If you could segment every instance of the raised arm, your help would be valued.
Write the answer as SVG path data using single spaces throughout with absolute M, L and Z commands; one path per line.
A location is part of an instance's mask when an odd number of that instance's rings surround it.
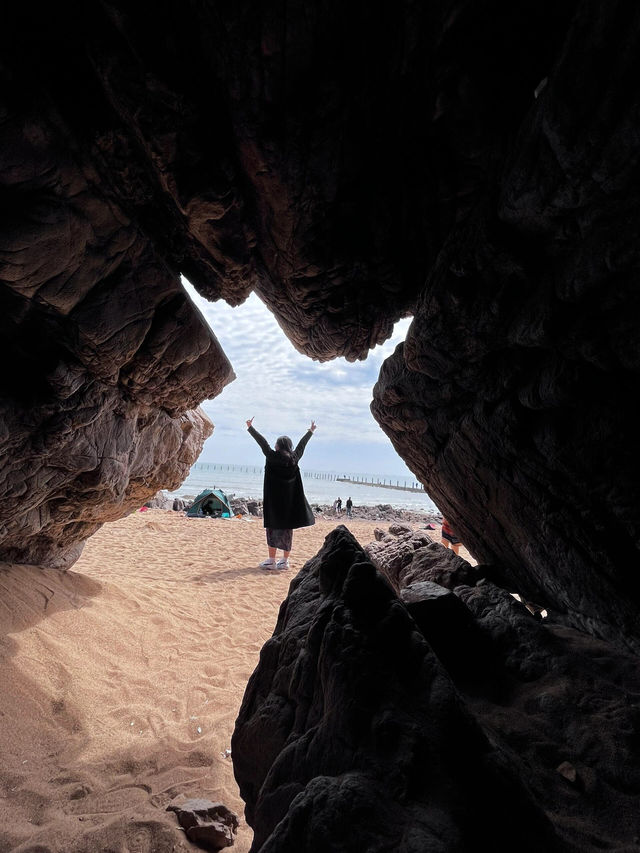
M 299 460 L 302 456 L 309 440 L 313 434 L 316 428 L 316 424 L 312 421 L 309 429 L 299 442 L 294 451 L 296 456 Z
M 249 434 L 253 437 L 260 447 L 265 455 L 266 457 L 271 450 L 270 446 L 267 441 L 252 425 L 253 418 L 249 419 L 251 420 L 247 420 L 247 425 Z

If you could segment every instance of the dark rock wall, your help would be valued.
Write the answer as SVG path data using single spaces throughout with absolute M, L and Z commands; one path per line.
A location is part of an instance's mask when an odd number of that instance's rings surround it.
M 37 123 L 52 121 L 64 132 L 63 148 L 70 148 L 86 170 L 103 201 L 112 202 L 133 222 L 172 271 L 183 273 L 213 300 L 223 294 L 232 305 L 242 301 L 251 290 L 252 276 L 249 246 L 253 238 L 244 232 L 243 209 L 228 122 L 215 80 L 210 73 L 210 53 L 201 44 L 198 16 L 183 3 L 142 4 L 63 2 L 54 8 L 28 2 L 15 4 L 5 11 L 2 52 L 7 104 L 10 110 L 32 103 Z
M 497 761 L 479 727 L 463 707 L 448 676 L 395 595 L 376 572 L 344 527 L 329 535 L 323 549 L 297 576 L 281 609 L 274 635 L 262 650 L 260 665 L 249 682 L 232 741 L 235 774 L 247 805 L 245 814 L 255 833 L 252 851 L 395 851 L 399 853 L 483 849 L 527 851 L 558 849 L 550 824 L 525 791 Z M 501 821 L 495 822 L 495 809 L 500 808 Z M 526 814 L 527 825 L 516 826 Z
M 383 568 L 393 564 L 403 604 L 343 526 L 329 535 L 321 552 L 302 569 L 291 585 L 275 629 L 248 684 L 232 740 L 234 769 L 255 835 L 252 852 L 269 853 L 281 850 L 422 853 L 426 851 L 562 851 L 633 850 L 637 833 L 636 801 L 640 791 L 640 777 L 634 757 L 640 729 L 637 702 L 640 674 L 636 657 L 578 631 L 543 622 L 505 591 L 485 579 L 467 585 L 472 568 L 435 542 L 419 547 L 411 533 L 399 536 L 397 543 L 377 543 L 376 560 Z M 432 581 L 448 561 L 451 592 Z
M 631 642 L 638 647 L 640 587 L 637 570 L 640 527 L 636 412 L 640 406 L 638 331 L 640 316 L 637 282 L 640 259 L 634 235 L 640 226 L 638 157 L 635 148 L 638 114 L 637 92 L 625 83 L 638 75 L 638 53 L 629 47 L 640 30 L 637 13 L 625 4 L 583 3 L 560 51 L 544 72 L 546 83 L 535 99 L 529 90 L 527 108 L 504 138 L 504 161 L 482 200 L 454 227 L 427 278 L 407 340 L 386 364 L 374 392 L 373 413 L 478 560 L 504 566 L 514 589 L 565 612 L 569 621 L 605 636 L 635 635 Z
M 120 204 L 96 167 L 96 151 L 70 123 L 51 98 L 45 87 L 57 84 L 55 70 L 51 80 L 39 79 L 40 88 L 7 89 L 0 129 L 0 193 L 3 221 L 0 262 L 3 287 L 0 293 L 4 349 L 0 370 L 1 414 L 0 534 L 2 559 L 66 567 L 76 559 L 86 538 L 105 522 L 140 506 L 161 487 L 174 488 L 183 480 L 213 426 L 197 405 L 220 391 L 234 375 L 214 336 L 184 293 L 179 278 L 126 205 Z M 77 110 L 87 109 L 86 120 L 92 121 L 89 102 L 83 103 L 80 82 Z M 4 65 L 5 82 L 10 83 L 13 71 Z M 70 117 L 85 131 L 80 113 Z
M 502 168 L 509 137 L 529 108 L 535 86 L 546 73 L 565 32 L 574 2 L 520 4 L 516 12 L 506 1 L 475 4 L 405 0 L 395 4 L 332 1 L 312 4 L 236 3 L 233 15 L 217 13 L 226 28 L 219 73 L 228 92 L 228 109 L 238 143 L 240 162 L 249 188 L 263 270 L 257 288 L 298 348 L 320 360 L 338 354 L 351 359 L 365 357 L 368 348 L 389 336 L 393 321 L 413 310 L 426 276 L 453 227 L 493 190 L 495 177 Z

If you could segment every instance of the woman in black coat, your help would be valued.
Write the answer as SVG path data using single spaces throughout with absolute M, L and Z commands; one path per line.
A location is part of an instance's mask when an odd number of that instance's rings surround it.
M 294 529 L 314 525 L 315 518 L 305 496 L 298 463 L 308 442 L 316 428 L 314 421 L 294 450 L 291 439 L 287 436 L 282 436 L 277 439 L 275 449 L 271 448 L 265 438 L 252 427 L 252 418 L 246 421 L 249 432 L 259 445 L 265 456 L 265 464 L 263 494 L 263 515 L 269 557 L 259 565 L 266 569 L 285 570 L 289 568 L 289 555 L 291 551 Z M 277 548 L 283 550 L 283 558 L 275 562 Z

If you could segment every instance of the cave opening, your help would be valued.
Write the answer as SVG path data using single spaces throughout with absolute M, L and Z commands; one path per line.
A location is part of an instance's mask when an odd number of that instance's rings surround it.
M 260 475 L 249 480 L 257 492 L 242 497 L 254 499 L 261 497 L 261 488 L 256 485 L 261 475 L 260 458 L 255 456 L 253 444 L 243 436 L 247 412 L 258 412 L 262 428 L 276 434 L 282 431 L 283 419 L 291 419 L 301 433 L 308 418 L 317 420 L 316 410 L 323 413 L 322 431 L 331 435 L 321 453 L 311 459 L 310 464 L 319 469 L 310 476 L 329 478 L 336 484 L 326 492 L 328 504 L 333 502 L 329 495 L 352 487 L 332 479 L 341 471 L 345 479 L 357 478 L 355 482 L 419 486 L 414 475 L 395 452 L 384 454 L 390 444 L 370 414 L 369 397 L 382 363 L 406 337 L 411 318 L 398 321 L 389 340 L 371 351 L 367 360 L 353 363 L 339 357 L 329 363 L 312 361 L 295 349 L 266 306 L 253 293 L 242 307 L 211 302 L 202 297 L 183 275 L 182 285 L 194 306 L 201 314 L 233 365 L 236 378 L 213 400 L 203 402 L 202 406 L 215 424 L 215 432 L 204 444 L 197 462 L 210 464 L 211 476 L 217 477 L 224 491 L 225 478 L 243 471 Z M 527 600 L 516 590 L 510 594 L 537 618 L 544 619 L 549 615 L 544 607 Z M 441 512 L 426 492 L 423 498 L 407 505 L 417 510 Z M 462 554 L 472 566 L 478 562 L 465 546 Z M 380 492 L 380 503 L 385 504 L 398 494 Z M 179 496 L 190 488 L 188 484 L 173 491 L 169 497 Z M 310 415 L 306 418 L 299 413 L 302 408 Z M 239 477 L 240 488 L 247 487 Z
M 232 756 L 259 850 L 479 850 L 567 853 L 638 849 L 640 592 L 637 409 L 639 359 L 637 90 L 640 20 L 636 6 L 625 2 L 427 3 L 218 3 L 73 2 L 42 12 L 35 3 L 8 4 L 3 27 L 0 169 L 3 360 L 1 414 L 2 659 L 0 846 L 7 850 L 180 849 L 165 800 L 195 778 L 214 797 L 233 779 L 228 754 L 232 725 L 210 713 L 222 691 L 245 703 Z M 202 520 L 184 538 L 173 517 L 144 506 L 159 489 L 182 483 L 216 423 L 220 442 L 233 367 L 180 288 L 180 270 L 209 298 L 240 306 L 255 286 L 299 352 L 321 359 L 358 359 L 409 313 L 415 317 L 400 349 L 388 355 L 361 395 L 365 412 L 372 386 L 379 463 L 387 438 L 478 558 L 466 566 L 400 526 L 364 543 L 334 526 L 325 542 L 300 534 L 304 564 L 292 585 L 236 561 L 259 541 L 252 522 Z M 316 418 L 321 449 L 324 412 L 346 413 L 331 449 L 343 474 L 350 470 L 355 374 L 373 365 L 299 364 L 265 334 L 253 368 L 268 393 L 270 358 L 291 370 L 277 403 L 297 412 L 312 402 L 286 399 L 296 371 L 328 380 L 298 428 Z M 256 678 L 221 629 L 222 616 L 234 611 L 240 632 L 258 623 L 265 596 L 275 630 L 252 636 Z M 239 402 L 229 432 L 242 436 L 247 406 L 261 399 L 253 392 Z M 212 663 L 210 645 L 240 668 L 218 671 Z M 297 427 L 276 408 L 271 435 Z M 78 577 L 89 560 L 94 578 Z
M 244 435 L 246 419 L 255 415 L 257 423 L 274 438 L 284 432 L 303 433 L 311 419 L 319 425 L 307 455 L 312 454 L 308 465 L 320 472 L 351 477 L 382 484 L 400 483 L 418 487 L 416 476 L 397 454 L 370 412 L 371 393 L 383 361 L 405 337 L 411 317 L 396 323 L 389 340 L 371 350 L 366 360 L 351 362 L 339 357 L 320 362 L 298 352 L 280 327 L 274 316 L 254 292 L 242 306 L 232 307 L 221 301 L 214 303 L 205 300 L 184 277 L 182 283 L 188 295 L 220 343 L 234 370 L 235 378 L 217 397 L 201 404 L 215 425 L 214 434 L 206 441 L 198 461 L 216 461 L 242 464 L 254 448 Z M 434 510 L 435 506 L 425 493 L 424 508 Z

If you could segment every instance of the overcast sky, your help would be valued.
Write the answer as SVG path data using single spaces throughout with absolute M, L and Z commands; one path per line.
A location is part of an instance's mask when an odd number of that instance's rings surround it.
M 305 452 L 305 467 L 311 470 L 398 475 L 410 479 L 414 478 L 370 413 L 369 406 L 381 363 L 405 337 L 410 319 L 398 321 L 391 340 L 371 351 L 366 361 L 351 363 L 341 358 L 322 364 L 298 353 L 286 337 L 273 316 L 254 293 L 240 307 L 232 308 L 222 301 L 212 303 L 203 299 L 187 281 L 182 279 L 186 290 L 211 327 L 233 367 L 237 378 L 212 400 L 204 402 L 202 406 L 215 425 L 214 433 L 205 444 L 200 460 L 241 464 L 261 464 L 262 453 L 246 432 L 246 419 L 255 416 L 254 425 L 272 444 L 280 434 L 289 434 L 295 445 L 314 419 L 318 429 Z

